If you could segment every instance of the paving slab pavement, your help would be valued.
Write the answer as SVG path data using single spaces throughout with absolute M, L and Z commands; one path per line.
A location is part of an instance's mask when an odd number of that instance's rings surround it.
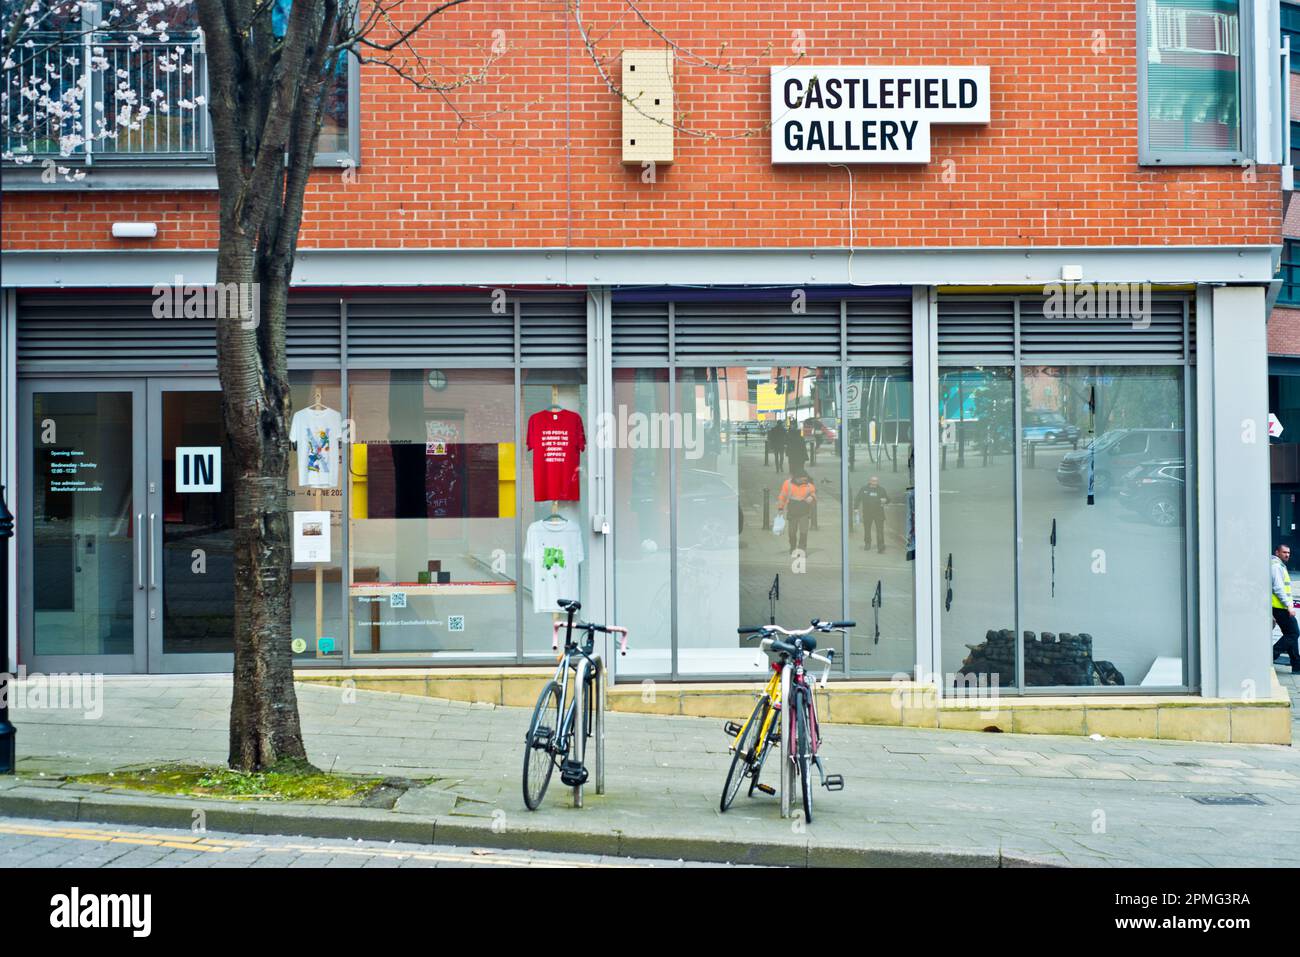
M 0 814 L 176 826 L 202 811 L 213 827 L 262 833 L 309 833 L 571 851 L 777 863 L 1034 863 L 1087 866 L 1300 866 L 1300 753 L 1291 747 L 1002 734 L 828 724 L 823 748 L 829 771 L 845 775 L 843 792 L 818 792 L 812 825 L 780 818 L 775 797 L 740 798 L 726 815 L 716 809 L 729 758 L 721 720 L 613 713 L 608 716 L 606 795 L 587 789 L 584 809 L 575 809 L 557 774 L 539 812 L 525 811 L 520 792 L 523 734 L 530 711 L 300 683 L 298 692 L 309 756 L 322 769 L 428 780 L 389 810 L 275 802 L 233 806 L 235 802 L 149 796 L 66 784 L 67 775 L 173 761 L 223 764 L 226 754 L 230 676 L 125 676 L 104 678 L 102 717 L 90 721 L 77 711 L 17 709 L 19 776 L 0 782 Z M 1295 697 L 1300 689 L 1289 673 L 1279 676 Z M 1200 803 L 1247 796 L 1259 803 Z

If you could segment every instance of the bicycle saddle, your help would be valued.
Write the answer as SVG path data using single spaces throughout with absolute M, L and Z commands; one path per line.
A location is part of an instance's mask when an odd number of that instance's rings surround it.
M 580 610 L 582 606 L 578 600 L 570 599 L 559 599 L 557 602 L 558 606 L 565 611 L 576 611 Z

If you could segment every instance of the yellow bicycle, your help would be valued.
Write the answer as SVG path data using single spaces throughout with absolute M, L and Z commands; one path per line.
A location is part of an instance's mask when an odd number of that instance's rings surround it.
M 768 655 L 772 674 L 749 719 L 742 725 L 727 721 L 723 729 L 733 738 L 731 763 L 720 802 L 720 812 L 727 812 L 745 779 L 749 778 L 749 797 L 756 789 L 769 795 L 777 793 L 774 787 L 760 782 L 762 767 L 773 748 L 781 744 L 783 724 L 790 724 L 792 770 L 800 780 L 805 819 L 810 822 L 812 815 L 812 770 L 815 765 L 825 787 L 832 791 L 843 788 L 843 776 L 826 774 L 819 758 L 820 730 L 816 715 L 815 700 L 805 674 L 805 658 L 821 661 L 828 669 L 822 680 L 824 686 L 835 653 L 829 649 L 824 657 L 815 653 L 816 643 L 811 633 L 848 629 L 856 624 L 851 621 L 834 622 L 814 620 L 808 628 L 791 631 L 773 625 L 739 628 L 739 634 L 762 634 L 761 650 Z M 782 720 L 783 708 L 782 692 L 786 669 L 790 669 L 789 686 L 794 699 L 794 720 Z

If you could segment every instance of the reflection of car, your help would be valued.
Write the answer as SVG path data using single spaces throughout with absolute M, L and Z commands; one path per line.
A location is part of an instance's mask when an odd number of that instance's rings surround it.
M 717 473 L 703 469 L 683 468 L 678 473 L 679 490 L 677 517 L 678 521 L 678 547 L 701 545 L 708 547 L 722 547 L 730 543 L 734 548 L 734 539 L 743 531 L 744 519 L 736 490 Z M 669 524 L 667 500 L 656 494 L 653 499 L 649 496 L 634 497 L 631 503 L 633 513 L 660 513 L 659 526 L 667 530 Z M 737 508 L 737 522 L 732 526 L 726 519 L 731 507 Z
M 1050 445 L 1065 443 L 1077 449 L 1080 436 L 1080 429 L 1069 422 L 1058 412 L 1047 410 L 1030 410 L 1025 413 L 1023 431 L 1024 441 Z
M 1183 458 L 1156 461 L 1149 461 L 1136 466 L 1124 475 L 1119 485 L 1119 495 L 1120 501 L 1153 524 L 1163 527 L 1171 527 L 1181 523 L 1183 515 L 1185 482 L 1184 476 L 1185 468 Z
M 770 426 L 770 423 L 753 420 L 741 421 L 734 424 L 734 431 L 736 435 L 741 437 L 754 436 L 760 436 L 764 434 Z
M 1058 467 L 1057 478 L 1062 485 L 1073 488 L 1086 488 L 1088 483 L 1089 463 L 1093 462 L 1093 489 L 1102 492 L 1135 466 L 1150 460 L 1168 460 L 1181 457 L 1183 453 L 1183 435 L 1180 429 L 1117 429 L 1103 433 L 1083 448 L 1066 453 Z
M 819 446 L 825 442 L 835 443 L 837 436 L 835 427 L 823 419 L 813 417 L 804 420 L 801 424 L 801 434 L 805 440 L 814 439 Z

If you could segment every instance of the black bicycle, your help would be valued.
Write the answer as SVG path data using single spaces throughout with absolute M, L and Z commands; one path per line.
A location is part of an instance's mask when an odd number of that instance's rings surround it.
M 627 654 L 627 628 L 576 621 L 576 614 L 582 607 L 577 600 L 560 599 L 558 606 L 567 613 L 567 622 L 556 625 L 552 647 L 558 649 L 560 628 L 565 631 L 563 652 L 559 656 L 556 673 L 539 695 L 526 736 L 522 783 L 524 800 L 529 811 L 540 807 L 555 767 L 559 767 L 563 785 L 579 788 L 587 782 L 589 774 L 585 761 L 587 743 L 593 733 L 597 683 L 602 680 L 600 659 L 592 657 L 596 633 L 617 634 L 620 640 L 620 654 Z M 586 633 L 583 641 L 575 640 L 575 630 Z

